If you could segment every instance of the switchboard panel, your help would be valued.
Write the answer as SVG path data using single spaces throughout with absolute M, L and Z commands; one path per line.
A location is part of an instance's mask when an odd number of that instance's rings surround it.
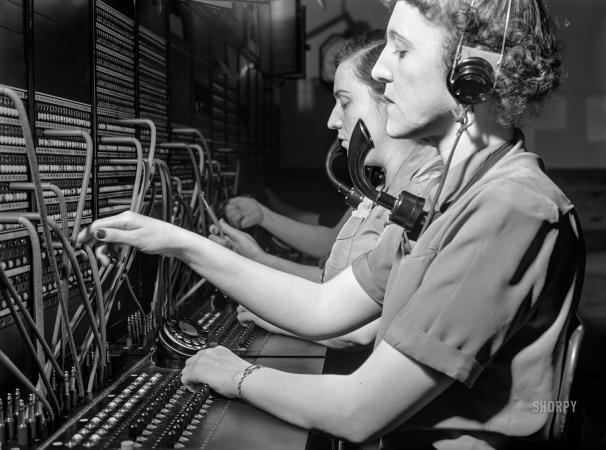
M 239 114 L 250 98 L 264 95 L 246 70 L 240 74 L 241 47 L 217 15 L 217 9 L 183 6 L 177 16 L 173 8 L 150 3 L 113 0 L 0 0 L 0 358 L 0 448 L 118 448 L 131 439 L 135 447 L 213 448 L 214 433 L 227 425 L 240 406 L 215 396 L 207 389 L 193 396 L 179 385 L 179 371 L 149 361 L 158 345 L 157 334 L 176 314 L 189 313 L 212 339 L 204 345 L 224 345 L 247 358 L 272 357 L 276 347 L 267 333 L 236 322 L 233 302 L 179 261 L 140 255 L 126 247 L 103 269 L 90 248 L 76 245 L 76 234 L 95 220 L 130 210 L 155 216 L 200 233 L 207 233 L 211 218 L 200 198 L 200 192 L 219 215 L 221 203 L 237 189 L 228 192 L 239 152 L 258 151 L 249 132 L 240 136 Z M 310 352 L 312 358 L 323 358 L 322 349 L 309 349 L 307 344 L 276 356 L 289 357 Z M 205 30 L 182 33 L 177 25 L 185 20 L 187 29 Z M 246 99 L 239 97 L 242 82 L 247 85 Z M 306 435 L 295 429 L 294 434 L 304 441 Z M 197 93 L 198 84 L 205 86 L 200 97 Z
M 98 218 L 129 210 L 135 184 L 135 165 L 119 162 L 120 159 L 136 160 L 136 149 L 134 141 L 115 139 L 110 139 L 117 136 L 136 138 L 135 126 L 119 124 L 119 119 L 135 118 L 135 95 L 136 91 L 135 72 L 135 24 L 133 20 L 101 1 L 95 1 L 96 10 L 95 30 L 97 55 L 96 62 L 97 134 L 99 138 L 99 144 L 96 163 L 99 189 L 98 198 Z M 124 199 L 123 203 L 112 203 L 112 199 Z

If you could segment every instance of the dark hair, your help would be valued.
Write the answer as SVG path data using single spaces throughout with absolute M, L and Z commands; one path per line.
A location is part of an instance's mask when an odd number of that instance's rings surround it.
M 372 70 L 378 59 L 385 44 L 385 30 L 374 30 L 372 31 L 358 33 L 346 38 L 341 42 L 340 47 L 335 56 L 335 66 L 337 67 L 344 62 L 351 61 L 354 73 L 358 79 L 369 87 L 372 96 L 377 102 L 382 101 L 385 88 L 384 83 L 377 81 L 372 78 Z
M 494 113 L 497 121 L 504 126 L 509 126 L 529 115 L 539 115 L 542 107 L 549 96 L 564 79 L 564 71 L 561 63 L 562 47 L 554 36 L 555 24 L 550 18 L 547 9 L 542 0 L 511 0 L 511 13 L 506 38 L 504 56 L 496 77 Z M 504 27 L 509 0 L 477 0 L 471 9 L 467 1 L 459 0 L 383 0 L 389 8 L 394 8 L 396 1 L 405 1 L 416 8 L 427 20 L 440 22 L 449 32 L 450 38 L 446 44 L 444 61 L 450 71 L 453 61 L 461 34 L 465 33 L 463 44 L 467 46 L 500 53 L 503 42 Z

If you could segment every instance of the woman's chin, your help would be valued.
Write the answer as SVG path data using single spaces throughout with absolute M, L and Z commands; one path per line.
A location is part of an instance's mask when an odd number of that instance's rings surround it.
M 404 134 L 402 129 L 396 124 L 388 122 L 387 125 L 386 129 L 387 135 L 393 139 L 399 139 L 404 137 L 403 134 Z
M 413 137 L 410 135 L 414 134 L 414 130 L 410 123 L 406 123 L 401 116 L 397 120 L 396 118 L 392 119 L 390 118 L 387 122 L 386 129 L 387 135 L 393 139 L 410 139 Z

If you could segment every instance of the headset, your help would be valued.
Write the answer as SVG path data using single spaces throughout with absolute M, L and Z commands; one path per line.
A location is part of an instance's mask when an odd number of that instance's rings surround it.
M 467 108 L 486 102 L 493 97 L 496 83 L 496 72 L 500 66 L 504 55 L 507 34 L 511 12 L 512 0 L 509 0 L 501 50 L 501 54 L 463 46 L 465 32 L 462 33 L 455 55 L 452 69 L 447 77 L 447 86 L 450 93 L 465 109 L 465 113 L 457 120 L 461 125 L 453 145 L 443 176 L 428 213 L 423 211 L 424 199 L 404 191 L 396 198 L 390 195 L 376 190 L 368 183 L 363 170 L 365 157 L 374 144 L 370 135 L 362 120 L 358 122 L 350 140 L 350 148 L 348 157 L 350 172 L 356 188 L 364 195 L 390 211 L 390 221 L 402 226 L 412 240 L 416 240 L 430 224 L 435 212 L 435 206 L 442 189 L 454 151 L 462 134 L 470 125 L 467 116 Z M 473 7 L 476 0 L 472 0 L 469 7 Z
M 416 196 L 406 191 L 402 191 L 397 198 L 385 192 L 377 190 L 371 185 L 366 176 L 364 163 L 367 155 L 374 146 L 373 140 L 362 119 L 359 119 L 351 135 L 348 156 L 348 164 L 351 177 L 354 184 L 361 194 L 375 202 L 389 211 L 389 221 L 401 226 L 408 234 L 410 239 L 416 240 L 426 221 L 427 213 L 422 210 L 426 200 L 422 197 Z
M 335 135 L 329 144 L 329 146 L 325 161 L 325 171 L 329 180 L 337 189 L 341 194 L 345 195 L 345 200 L 347 205 L 356 208 L 362 202 L 364 197 L 355 187 L 351 187 L 337 178 L 333 170 L 333 163 L 337 157 L 343 154 L 343 149 Z
M 465 32 L 462 33 L 453 62 L 453 66 L 447 78 L 447 87 L 452 96 L 464 106 L 471 106 L 486 102 L 493 97 L 496 83 L 496 72 L 499 68 L 503 58 L 511 10 L 512 0 L 509 0 L 501 50 L 500 54 L 463 46 Z M 470 9 L 474 6 L 476 0 L 471 0 Z
M 448 159 L 445 164 L 443 176 L 428 212 L 426 220 L 420 233 L 421 236 L 432 222 L 435 215 L 435 208 L 443 188 L 455 150 L 462 135 L 473 124 L 468 121 L 468 109 L 478 104 L 485 103 L 493 97 L 496 85 L 496 74 L 503 60 L 509 23 L 511 12 L 512 0 L 508 0 L 508 4 L 501 51 L 499 54 L 465 46 L 462 45 L 466 32 L 462 33 L 453 62 L 453 66 L 447 78 L 447 87 L 452 96 L 464 107 L 464 112 L 455 120 L 460 124 Z M 471 0 L 469 9 L 473 8 L 476 0 Z

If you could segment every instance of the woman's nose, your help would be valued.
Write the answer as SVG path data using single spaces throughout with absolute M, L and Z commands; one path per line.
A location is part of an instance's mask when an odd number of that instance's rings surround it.
M 338 129 L 342 128 L 342 122 L 338 115 L 336 111 L 337 107 L 335 106 L 332 111 L 326 126 L 330 129 Z
M 392 75 L 386 64 L 386 50 L 384 49 L 381 54 L 374 67 L 371 74 L 373 79 L 380 82 L 385 83 L 389 83 L 393 81 Z

